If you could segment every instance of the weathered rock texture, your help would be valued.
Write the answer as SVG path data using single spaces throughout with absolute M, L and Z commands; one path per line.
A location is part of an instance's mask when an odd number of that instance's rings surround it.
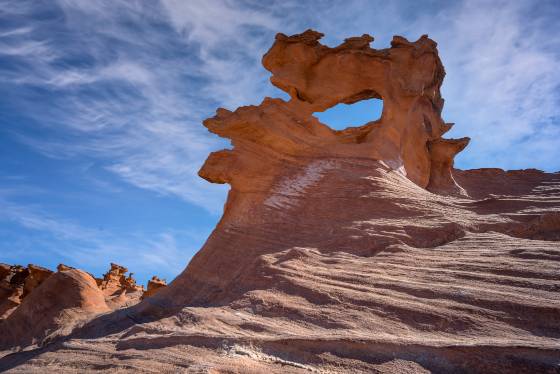
M 58 264 L 56 273 L 46 268 L 31 264 L 27 266 L 0 264 L 0 349 L 12 349 L 42 344 L 43 340 L 53 334 L 68 333 L 78 323 L 96 314 L 137 304 L 141 298 L 155 294 L 160 288 L 165 286 L 165 282 L 154 276 L 148 285 L 148 291 L 144 291 L 144 287 L 136 284 L 132 273 L 126 275 L 129 269 L 112 263 L 109 271 L 101 278 L 96 278 L 91 274 L 63 264 Z M 40 287 L 44 282 L 46 286 Z
M 27 268 L 17 265 L 12 266 L 5 264 L 0 264 L 0 321 L 6 318 L 21 304 L 22 300 L 49 277 L 53 273 L 51 270 L 31 264 Z
M 167 285 L 166 281 L 161 279 L 156 276 L 154 276 L 148 281 L 147 290 L 142 294 L 142 299 L 152 296 L 158 292 L 158 291 L 167 286 Z
M 128 269 L 117 264 L 111 263 L 111 268 L 103 277 L 103 279 L 98 279 L 97 284 L 102 291 L 112 309 L 132 305 L 138 302 L 144 293 L 144 289 L 142 285 L 137 285 L 132 272 L 127 276 Z
M 96 284 L 95 280 L 88 274 L 76 269 L 56 273 L 49 277 L 27 297 L 21 303 L 7 319 L 0 324 L 0 348 L 11 347 L 25 347 L 36 344 L 40 344 L 51 334 L 59 334 L 68 333 L 78 321 L 82 321 L 89 316 L 108 311 L 103 294 Z
M 262 62 L 272 74 L 271 82 L 291 95 L 290 102 L 267 98 L 258 106 L 242 107 L 233 112 L 222 109 L 203 123 L 210 131 L 231 140 L 234 149 L 211 153 L 199 174 L 210 182 L 231 184 L 223 217 L 200 252 L 171 284 L 137 305 L 93 320 L 72 335 L 32 353 L 22 353 L 0 360 L 0 364 L 15 371 L 41 371 L 47 361 L 52 371 L 66 369 L 175 372 L 187 369 L 193 372 L 419 372 L 517 373 L 558 372 L 560 352 L 560 246 L 560 175 L 530 170 L 504 172 L 497 169 L 453 170 L 453 156 L 464 148 L 469 139 L 447 140 L 441 137 L 451 127 L 440 117 L 443 104 L 439 89 L 445 73 L 433 41 L 424 36 L 414 43 L 395 36 L 390 49 L 372 50 L 369 35 L 349 39 L 335 49 L 320 45 L 318 32 L 309 31 L 290 37 L 280 34 Z M 385 106 L 380 121 L 335 132 L 312 116 L 313 112 L 371 97 L 383 98 Z
M 23 274 L 24 268 L 20 266 L 12 266 L 5 264 L 0 264 L 0 320 L 7 317 L 21 302 L 21 297 L 22 299 L 24 281 L 26 274 Z

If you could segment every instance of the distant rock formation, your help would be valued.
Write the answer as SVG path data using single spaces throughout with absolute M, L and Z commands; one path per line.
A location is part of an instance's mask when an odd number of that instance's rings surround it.
M 5 318 L 21 303 L 21 299 L 23 295 L 23 289 L 24 279 L 17 273 L 22 273 L 24 268 L 22 267 L 11 266 L 6 264 L 0 264 L 0 319 Z
M 111 263 L 111 267 L 109 271 L 103 275 L 103 279 L 98 280 L 98 286 L 103 291 L 106 296 L 113 296 L 119 294 L 124 291 L 129 291 L 134 292 L 139 291 L 143 291 L 143 286 L 137 286 L 132 273 L 126 276 L 128 269 L 117 264 Z
M 144 292 L 144 286 L 137 285 L 132 273 L 126 276 L 128 269 L 117 264 L 111 263 L 111 269 L 104 275 L 102 279 L 97 279 L 97 283 L 105 296 L 109 305 L 113 309 L 132 305 L 138 302 Z
M 36 288 L 41 284 L 49 277 L 53 274 L 53 271 L 33 264 L 29 264 L 27 269 L 29 274 L 25 279 L 25 281 L 23 289 L 23 293 L 22 297 L 26 297 L 28 295 Z
M 40 344 L 51 334 L 62 334 L 70 332 L 76 323 L 92 316 L 109 310 L 102 292 L 97 286 L 95 280 L 88 274 L 75 268 L 55 273 L 45 279 L 43 283 L 22 300 L 21 304 L 0 325 L 0 349 L 10 345 L 10 348 L 25 347 L 36 344 Z
M 181 274 L 166 287 L 154 277 L 139 304 L 94 318 L 64 338 L 66 323 L 58 324 L 61 306 L 44 311 L 48 318 L 27 332 L 21 326 L 34 322 L 28 309 L 52 289 L 61 289 L 50 280 L 76 270 L 65 270 L 49 277 L 33 291 L 0 327 L 0 336 L 11 336 L 12 343 L 4 346 L 11 353 L 14 345 L 25 346 L 37 340 L 53 343 L 28 355 L 24 352 L 0 358 L 0 368 L 16 368 L 21 372 L 56 371 L 105 368 L 113 371 L 298 373 L 302 372 L 389 373 L 518 373 L 557 372 L 560 354 L 560 245 L 560 174 L 534 170 L 504 171 L 500 169 L 456 170 L 452 158 L 466 146 L 469 139 L 443 139 L 450 126 L 441 117 L 444 102 L 439 92 L 445 73 L 434 41 L 425 36 L 414 42 L 395 36 L 389 49 L 371 49 L 372 36 L 351 37 L 335 48 L 320 44 L 321 33 L 310 30 L 294 36 L 279 34 L 262 63 L 272 73 L 271 82 L 291 96 L 289 101 L 267 98 L 259 105 L 242 107 L 232 111 L 221 109 L 203 124 L 212 132 L 230 140 L 233 148 L 211 153 L 198 174 L 210 182 L 231 184 L 223 217 L 204 245 Z M 335 132 L 312 115 L 340 103 L 350 103 L 369 98 L 385 100 L 380 120 Z M 91 290 L 98 312 L 121 304 L 128 293 L 141 294 L 123 268 L 114 264 L 96 288 L 84 274 L 81 289 Z M 56 303 L 71 309 L 80 304 L 85 293 L 73 293 L 72 297 Z M 69 321 L 80 321 L 90 310 L 79 307 Z M 19 274 L 21 270 L 3 267 L 0 274 Z M 7 295 L 16 292 L 6 285 Z
M 5 264 L 0 264 L 0 320 L 6 318 L 21 304 L 22 300 L 49 277 L 53 272 L 45 268 L 30 264 L 27 268 L 17 265 L 12 266 Z
M 15 343 L 14 347 L 39 343 L 47 337 L 47 333 L 59 330 L 69 332 L 68 328 L 91 315 L 134 305 L 142 298 L 156 293 L 158 289 L 165 286 L 165 282 L 154 276 L 149 282 L 147 292 L 142 285 L 137 285 L 132 273 L 126 275 L 129 269 L 111 262 L 111 269 L 101 278 L 96 278 L 91 274 L 63 264 L 58 264 L 56 273 L 46 268 L 31 264 L 27 266 L 0 264 L 0 335 L 5 335 L 6 339 L 0 339 L 0 348 Z
M 153 295 L 158 292 L 161 288 L 166 287 L 167 285 L 166 281 L 161 279 L 156 276 L 154 276 L 148 281 L 147 290 L 142 294 L 142 299 L 149 297 Z

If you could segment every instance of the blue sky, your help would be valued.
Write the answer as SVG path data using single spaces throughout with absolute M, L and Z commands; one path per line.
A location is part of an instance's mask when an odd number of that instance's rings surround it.
M 101 275 L 111 261 L 128 266 L 143 283 L 154 273 L 172 280 L 202 245 L 220 216 L 228 187 L 208 184 L 196 174 L 209 152 L 230 146 L 228 142 L 207 132 L 200 122 L 218 107 L 233 109 L 241 105 L 258 104 L 264 96 L 286 97 L 268 83 L 269 74 L 259 63 L 278 31 L 293 35 L 311 27 L 325 33 L 324 44 L 335 46 L 345 38 L 367 33 L 375 37 L 372 47 L 387 48 L 394 33 L 414 40 L 426 33 L 437 41 L 447 74 L 442 91 L 446 102 L 443 118 L 456 124 L 449 137 L 471 136 L 472 143 L 457 159 L 458 168 L 495 167 L 510 169 L 534 167 L 550 171 L 560 170 L 560 19 L 559 1 L 268 1 L 120 1 L 116 0 L 48 1 L 0 0 L 0 262 L 27 264 L 31 262 L 54 268 L 60 261 Z M 380 108 L 361 103 L 351 113 L 334 110 L 321 118 L 337 125 L 376 118 Z

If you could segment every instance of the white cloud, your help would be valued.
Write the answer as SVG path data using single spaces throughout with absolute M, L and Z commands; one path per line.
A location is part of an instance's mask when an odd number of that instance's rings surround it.
M 533 166 L 552 170 L 560 168 L 558 160 L 560 145 L 557 140 L 560 133 L 560 76 L 556 70 L 560 63 L 560 40 L 555 32 L 555 21 L 546 18 L 547 14 L 538 12 L 537 4 L 530 2 L 503 2 L 469 1 L 441 10 L 434 18 L 440 22 L 435 22 L 424 17 L 411 26 L 415 29 L 424 29 L 438 42 L 440 53 L 447 72 L 443 88 L 443 94 L 446 100 L 445 119 L 458 124 L 448 136 L 472 136 L 472 144 L 459 156 L 466 167 L 486 167 L 525 168 Z
M 217 215 L 222 209 L 225 186 L 209 186 L 197 176 L 197 170 L 211 151 L 224 147 L 226 143 L 213 138 L 200 123 L 206 114 L 212 113 L 212 109 L 204 107 L 205 97 L 199 97 L 200 88 L 196 88 L 185 79 L 186 74 L 197 74 L 200 67 L 195 62 L 197 56 L 186 54 L 164 58 L 154 48 L 165 49 L 165 45 L 175 39 L 182 40 L 168 30 L 153 29 L 146 41 L 132 39 L 128 26 L 120 23 L 119 17 L 125 17 L 140 25 L 149 16 L 151 8 L 125 2 L 58 2 L 65 14 L 66 36 L 78 41 L 77 45 L 66 44 L 64 39 L 52 39 L 47 35 L 33 35 L 34 38 L 47 37 L 33 43 L 45 47 L 40 53 L 58 56 L 55 60 L 37 59 L 35 55 L 21 52 L 17 57 L 28 69 L 3 76 L 11 84 L 38 86 L 53 90 L 53 97 L 61 96 L 54 103 L 30 108 L 26 114 L 59 135 L 49 139 L 29 137 L 26 133 L 19 134 L 21 140 L 52 157 L 91 156 L 102 159 L 108 164 L 107 168 L 127 181 L 139 187 L 153 190 L 159 193 L 176 195 Z M 11 43 L 21 49 L 27 46 L 29 36 L 22 32 L 7 32 Z M 88 62 L 86 67 L 79 68 L 62 62 L 69 56 L 80 56 Z M 114 40 L 121 44 L 109 58 L 105 55 Z
M 85 227 L 73 221 L 50 214 L 40 207 L 12 202 L 9 197 L 22 194 L 12 191 L 0 190 L 0 222 L 10 221 L 32 231 L 44 233 L 47 238 L 30 236 L 26 240 L 35 253 L 35 261 L 40 259 L 44 250 L 48 248 L 49 256 L 53 256 L 60 262 L 88 270 L 93 270 L 99 275 L 108 268 L 110 262 L 115 262 L 125 266 L 146 280 L 156 269 L 170 280 L 172 276 L 179 273 L 185 266 L 190 256 L 198 250 L 197 245 L 204 240 L 200 234 L 188 231 L 169 230 L 149 235 L 138 233 L 123 233 L 117 234 L 109 230 L 102 230 Z M 0 257 L 2 261 L 18 260 L 22 255 L 17 247 L 12 254 L 2 251 Z M 193 243 L 186 246 L 185 242 Z M 177 243 L 181 238 L 181 244 Z
M 7 220 L 17 223 L 26 228 L 36 230 L 47 231 L 57 238 L 65 240 L 90 240 L 96 237 L 94 231 L 85 229 L 71 222 L 62 220 L 58 220 L 50 216 L 34 212 L 32 208 L 27 207 L 12 203 L 2 199 L 0 202 L 0 219 Z
M 221 105 L 230 109 L 234 109 L 242 105 L 249 105 L 261 101 L 263 96 L 273 91 L 268 83 L 267 74 L 261 64 L 261 57 L 271 45 L 273 36 L 277 30 L 281 30 L 283 20 L 267 9 L 252 9 L 237 2 L 220 0 L 212 1 L 195 1 L 163 0 L 162 3 L 176 32 L 184 38 L 185 43 L 196 46 L 201 63 L 196 69 L 197 75 L 205 77 L 207 81 L 200 92 L 202 96 L 212 98 Z
M 246 7 L 239 6 L 240 2 L 218 0 L 210 1 L 198 0 L 186 2 L 179 0 L 163 0 L 162 2 L 168 13 L 174 27 L 185 36 L 188 41 L 200 44 L 202 49 L 206 51 L 214 49 L 219 46 L 224 47 L 229 41 L 233 41 L 238 47 L 244 40 L 239 38 L 239 34 L 243 32 L 243 26 L 267 28 L 275 28 L 279 26 L 278 20 L 272 17 L 269 12 L 259 11 Z M 249 46 L 254 42 L 247 40 L 245 44 Z

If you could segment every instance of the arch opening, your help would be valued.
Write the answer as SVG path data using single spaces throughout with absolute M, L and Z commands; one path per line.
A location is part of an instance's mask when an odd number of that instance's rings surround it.
M 322 112 L 315 112 L 313 115 L 322 123 L 334 130 L 343 130 L 349 127 L 355 127 L 362 126 L 366 124 L 380 119 L 383 111 L 383 99 L 371 98 L 364 100 L 358 101 L 350 104 L 340 103 Z

